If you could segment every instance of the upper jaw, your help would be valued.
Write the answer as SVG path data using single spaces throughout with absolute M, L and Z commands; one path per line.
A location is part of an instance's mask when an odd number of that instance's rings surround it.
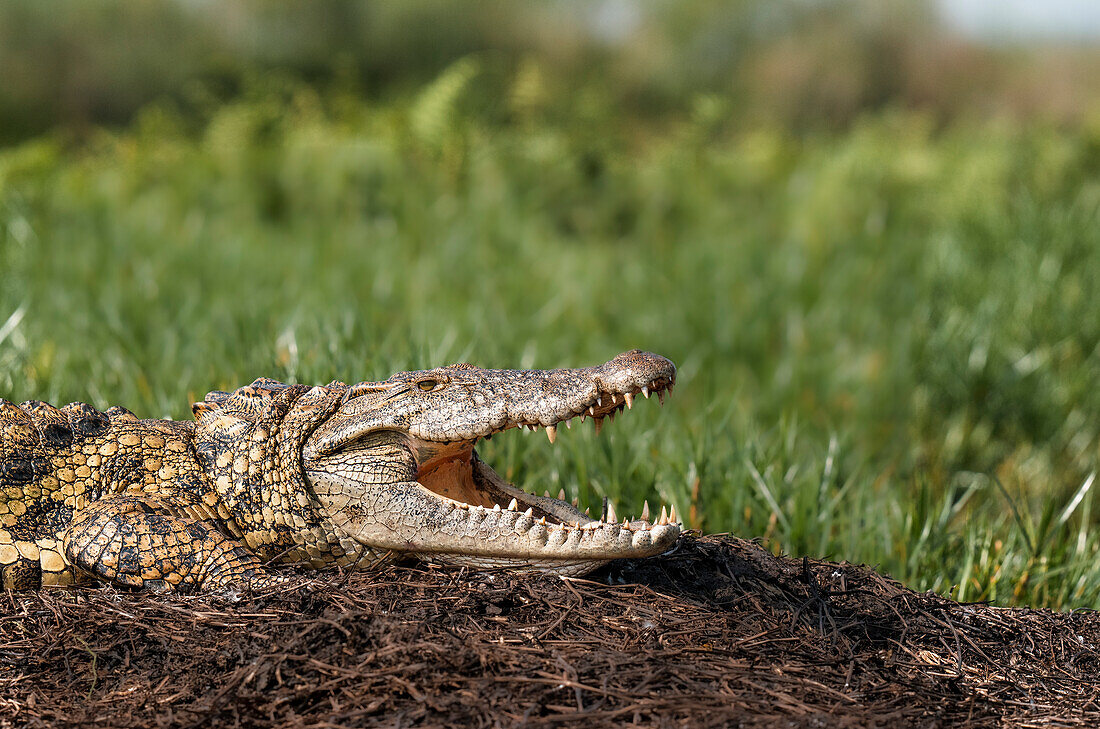
M 676 369 L 672 362 L 658 355 L 635 351 L 621 355 L 600 366 L 567 370 L 531 371 L 484 371 L 486 387 L 497 396 L 494 402 L 485 403 L 481 414 L 467 423 L 449 423 L 444 427 L 431 416 L 410 424 L 409 434 L 420 439 L 442 443 L 471 442 L 517 427 L 544 428 L 551 443 L 556 441 L 557 426 L 564 422 L 570 428 L 572 419 L 592 417 L 598 435 L 606 416 L 613 420 L 616 414 L 632 407 L 638 395 L 647 398 L 656 395 L 661 403 L 674 386 Z M 506 378 L 515 379 L 513 386 L 501 387 L 493 380 Z

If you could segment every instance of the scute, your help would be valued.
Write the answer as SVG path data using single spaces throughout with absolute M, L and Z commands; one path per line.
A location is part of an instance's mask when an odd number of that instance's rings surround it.
M 231 393 L 219 390 L 208 392 L 203 401 L 192 404 L 192 411 L 197 421 L 205 424 L 212 423 L 227 416 L 250 423 L 258 421 L 271 398 L 293 386 L 268 378 L 258 378 L 252 384 L 239 388 Z

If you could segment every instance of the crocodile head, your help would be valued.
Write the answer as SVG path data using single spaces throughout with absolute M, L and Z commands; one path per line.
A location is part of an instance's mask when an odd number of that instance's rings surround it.
M 648 556 L 668 550 L 681 532 L 674 513 L 652 518 L 644 511 L 640 520 L 617 522 L 613 508 L 594 519 L 564 500 L 531 494 L 507 482 L 476 455 L 476 442 L 512 428 L 544 428 L 551 444 L 555 441 L 558 426 L 575 418 L 593 417 L 598 432 L 604 419 L 633 406 L 636 395 L 663 397 L 673 386 L 676 370 L 671 360 L 635 349 L 595 367 L 548 370 L 489 370 L 461 364 L 429 370 L 399 373 L 385 381 L 350 386 L 340 407 L 315 428 L 302 448 L 304 471 L 313 493 L 336 526 L 361 543 L 429 559 L 465 565 L 580 575 L 611 559 Z

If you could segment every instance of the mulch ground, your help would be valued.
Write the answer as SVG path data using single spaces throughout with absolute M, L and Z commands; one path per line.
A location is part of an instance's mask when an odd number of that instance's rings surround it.
M 125 727 L 563 726 L 1000 727 L 1100 726 L 1100 618 L 1095 612 L 1059 613 L 961 604 L 912 591 L 861 566 L 774 557 L 753 543 L 727 537 L 686 538 L 675 553 L 660 558 L 614 564 L 585 579 L 527 578 L 405 564 L 363 574 L 298 574 L 279 589 L 238 599 L 150 595 L 103 588 L 0 595 L 0 726 L 102 726 Z

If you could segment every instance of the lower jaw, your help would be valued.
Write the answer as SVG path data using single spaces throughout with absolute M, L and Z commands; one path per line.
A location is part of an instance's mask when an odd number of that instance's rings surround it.
M 495 507 L 506 508 L 514 498 L 518 504 L 520 512 L 530 508 L 535 519 L 545 518 L 551 524 L 584 524 L 595 520 L 563 501 L 547 497 L 540 497 L 526 492 L 503 479 L 488 465 L 479 458 L 475 450 L 471 450 L 436 461 L 421 469 L 417 476 L 418 483 L 437 495 L 471 506 Z
M 499 550 L 495 554 L 492 545 L 496 539 L 487 532 L 466 543 L 473 535 L 464 528 L 456 535 L 463 544 L 454 543 L 454 551 L 434 550 L 416 555 L 425 560 L 480 569 L 498 569 L 516 572 L 582 576 L 615 559 L 647 557 L 662 552 L 674 545 L 670 527 L 633 521 L 616 524 L 594 519 L 564 501 L 547 496 L 541 497 L 528 493 L 505 481 L 471 449 L 434 465 L 420 486 L 459 506 L 448 513 L 448 517 L 488 519 L 487 530 L 499 528 L 497 512 L 512 515 L 509 525 L 521 514 L 527 526 L 512 535 L 510 526 L 503 533 L 517 541 L 510 550 L 498 541 Z

